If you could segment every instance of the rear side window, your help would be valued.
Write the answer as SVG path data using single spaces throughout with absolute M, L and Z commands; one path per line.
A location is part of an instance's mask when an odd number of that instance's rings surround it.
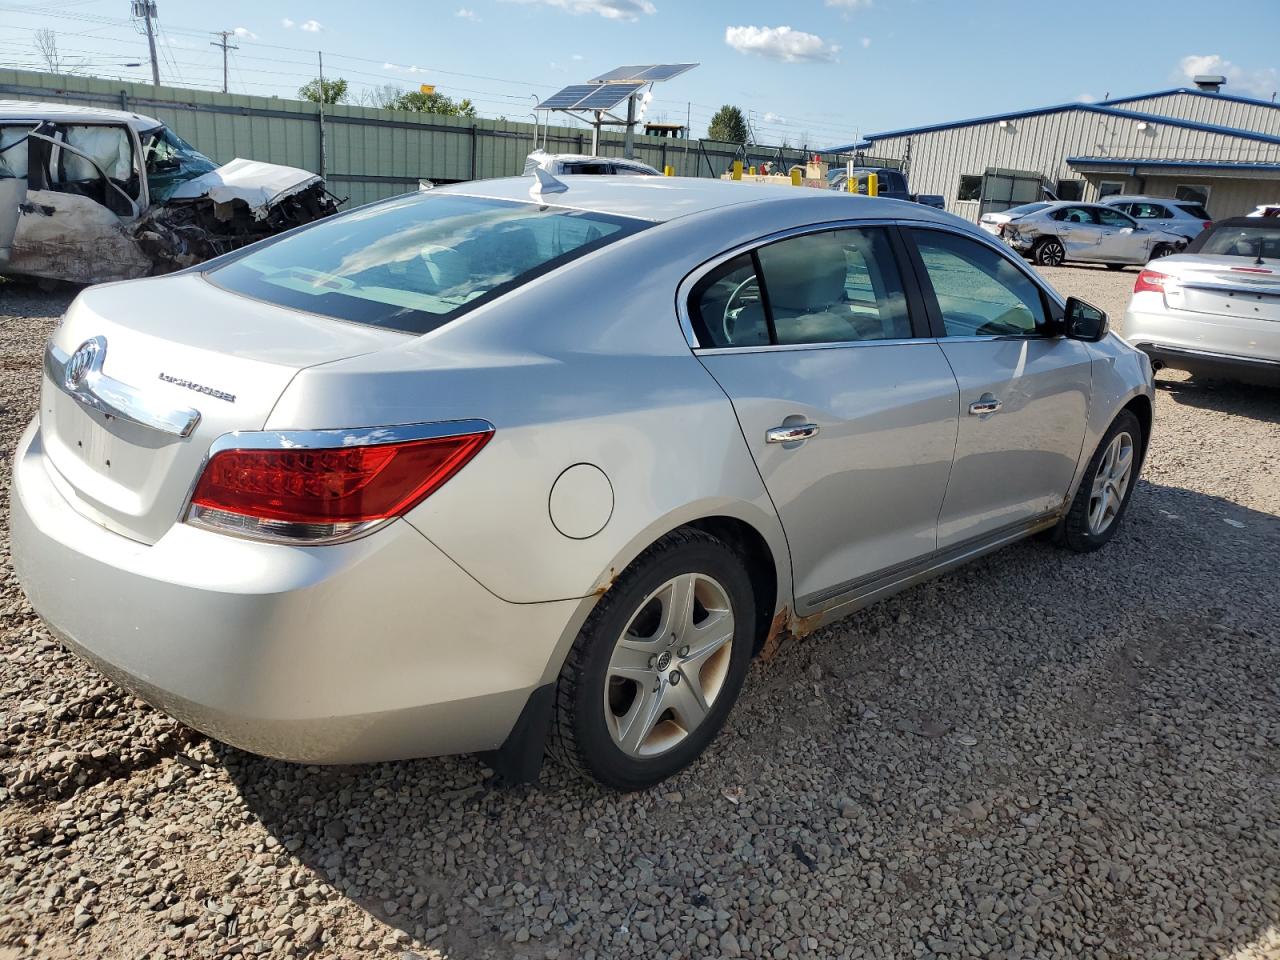
M 732 347 L 860 342 L 911 337 L 911 327 L 902 281 L 887 232 L 879 228 L 826 231 L 784 239 L 725 262 L 701 280 L 690 296 L 690 314 L 700 345 L 711 347 Z
M 935 230 L 912 230 L 913 234 L 941 313 L 946 336 L 1032 336 L 1044 322 L 1044 305 L 1039 290 L 1025 274 L 1001 254 L 976 241 Z
M 1210 215 L 1203 205 L 1196 203 L 1181 203 L 1177 205 L 1180 210 L 1197 219 L 1207 221 L 1212 219 Z
M 264 301 L 348 321 L 423 334 L 569 261 L 649 226 L 645 221 L 527 203 L 444 194 L 417 194 L 354 210 L 293 233 L 206 273 L 215 285 Z

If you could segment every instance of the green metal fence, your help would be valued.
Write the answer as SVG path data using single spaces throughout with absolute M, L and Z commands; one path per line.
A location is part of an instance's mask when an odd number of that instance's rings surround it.
M 504 120 L 468 119 L 347 105 L 325 105 L 323 115 L 315 103 L 270 97 L 248 96 L 94 78 L 0 69 L 0 99 L 33 100 L 128 110 L 157 118 L 220 164 L 239 157 L 289 165 L 324 174 L 332 192 L 355 205 L 414 189 L 420 179 L 448 182 L 519 174 L 534 143 L 535 125 Z M 745 154 L 736 144 L 638 135 L 634 139 L 634 157 L 661 169 L 669 164 L 679 176 L 717 177 Z M 590 152 L 590 130 L 552 125 L 545 131 L 546 147 L 551 152 Z M 805 160 L 804 150 L 755 145 L 746 149 L 747 166 L 768 159 L 790 164 Z M 599 153 L 609 156 L 623 155 L 623 133 L 602 132 Z M 822 154 L 830 162 L 843 162 L 844 157 Z

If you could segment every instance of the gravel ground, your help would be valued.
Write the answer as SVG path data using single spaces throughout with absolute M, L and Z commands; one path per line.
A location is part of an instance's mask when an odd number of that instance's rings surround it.
M 1121 536 L 1099 554 L 1075 557 L 1036 541 L 1018 545 L 829 627 L 753 668 L 742 700 L 710 757 L 654 793 L 612 796 L 549 767 L 537 788 L 491 789 L 482 763 L 466 757 L 352 768 L 303 767 L 257 758 L 206 740 L 132 699 L 55 644 L 26 605 L 5 560 L 0 605 L 0 957 L 299 955 L 474 958 L 733 957 L 1280 957 L 1280 619 L 1276 573 L 1280 555 L 1280 392 L 1162 377 L 1151 455 Z M 68 297 L 0 286 L 0 438 L 6 487 L 10 453 L 35 404 L 41 343 Z M 1049 274 L 1054 284 L 1121 315 L 1135 273 L 1063 268 Z

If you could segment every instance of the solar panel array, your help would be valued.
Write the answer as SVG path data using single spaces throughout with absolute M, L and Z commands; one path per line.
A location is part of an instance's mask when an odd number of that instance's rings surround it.
M 663 64 L 633 65 L 620 67 L 592 79 L 589 83 L 598 84 L 628 82 L 649 83 L 669 80 L 697 66 L 697 63 L 684 63 L 680 64 Z
M 624 101 L 645 84 L 638 82 L 625 83 L 585 84 L 568 86 L 537 105 L 537 109 L 588 110 L 607 110 Z

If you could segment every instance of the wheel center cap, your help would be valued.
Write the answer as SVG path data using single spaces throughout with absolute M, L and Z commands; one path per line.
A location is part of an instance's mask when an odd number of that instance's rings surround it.
M 661 672 L 665 671 L 670 664 L 672 658 L 670 652 L 666 651 L 660 654 L 655 665 L 656 671 Z

